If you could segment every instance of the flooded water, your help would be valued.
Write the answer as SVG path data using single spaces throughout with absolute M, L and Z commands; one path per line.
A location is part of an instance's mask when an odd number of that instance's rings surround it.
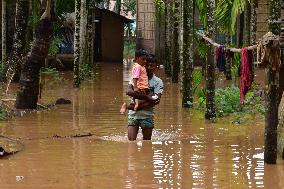
M 55 101 L 59 96 L 72 100 L 72 105 L 60 105 L 50 110 L 37 113 L 33 113 L 5 122 L 0 122 L 0 135 L 19 139 L 25 145 L 22 152 L 0 159 L 0 177 L 1 189 L 20 189 L 27 188 L 32 189 L 45 188 L 60 189 L 127 188 L 264 188 L 278 189 L 284 188 L 284 162 L 279 158 L 277 165 L 265 165 L 263 159 L 264 122 L 256 120 L 252 124 L 240 125 L 233 125 L 227 120 L 220 120 L 214 124 L 205 122 L 202 114 L 189 111 L 180 107 L 181 97 L 178 86 L 173 84 L 162 76 L 165 86 L 165 90 L 160 105 L 156 106 L 155 127 L 152 141 L 142 141 L 140 133 L 136 142 L 128 142 L 126 130 L 127 117 L 119 114 L 119 109 L 123 101 L 129 100 L 125 93 L 130 68 L 125 64 L 101 64 L 95 82 L 84 82 L 79 90 L 73 89 L 70 74 L 66 73 L 62 76 L 66 79 L 53 84 L 45 79 L 41 102 Z M 72 137 L 70 136 L 89 134 L 93 135 L 88 137 Z

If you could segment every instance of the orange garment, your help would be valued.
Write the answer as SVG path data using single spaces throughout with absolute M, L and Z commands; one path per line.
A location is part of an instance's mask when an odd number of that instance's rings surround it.
M 148 87 L 148 78 L 147 74 L 146 69 L 145 67 L 140 65 L 137 63 L 135 63 L 132 70 L 132 79 L 138 79 L 137 82 L 137 88 L 140 89 L 147 89 Z

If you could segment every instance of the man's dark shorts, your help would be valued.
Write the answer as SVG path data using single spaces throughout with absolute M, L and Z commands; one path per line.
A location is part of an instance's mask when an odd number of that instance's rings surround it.
M 154 122 L 153 118 L 137 119 L 136 119 L 132 117 L 128 117 L 128 126 L 138 126 L 138 127 L 140 126 L 142 128 L 154 128 Z

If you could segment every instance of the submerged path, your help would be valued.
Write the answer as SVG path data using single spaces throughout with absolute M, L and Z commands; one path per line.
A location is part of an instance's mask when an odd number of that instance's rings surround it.
M 64 74 L 65 80 L 55 83 L 46 78 L 41 102 L 49 102 L 60 97 L 72 100 L 72 105 L 60 105 L 51 110 L 30 114 L 5 122 L 0 122 L 0 135 L 19 138 L 24 145 L 24 150 L 12 156 L 0 159 L 1 170 L 0 175 L 1 188 L 27 188 L 31 189 L 46 188 L 59 189 L 66 188 L 70 189 L 117 188 L 271 188 L 276 189 L 284 188 L 284 162 L 280 159 L 276 165 L 265 165 L 263 159 L 263 140 L 264 122 L 258 120 L 248 125 L 233 125 L 225 119 L 214 124 L 206 124 L 202 115 L 183 109 L 179 106 L 181 98 L 178 86 L 173 84 L 162 76 L 165 84 L 165 91 L 160 104 L 156 109 L 155 128 L 152 141 L 141 141 L 141 134 L 136 142 L 127 142 L 126 129 L 127 117 L 119 114 L 120 105 L 129 98 L 124 96 L 130 69 L 129 65 L 109 64 L 101 64 L 95 82 L 84 82 L 80 89 L 73 89 L 70 74 Z M 53 137 L 57 136 L 73 136 L 91 133 L 94 136 L 82 137 Z

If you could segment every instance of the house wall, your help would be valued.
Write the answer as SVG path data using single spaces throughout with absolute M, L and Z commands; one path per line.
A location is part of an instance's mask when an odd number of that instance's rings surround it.
M 123 60 L 123 56 L 124 36 L 124 22 L 119 18 L 109 15 L 110 14 L 105 12 L 100 16 L 102 16 L 101 21 L 102 19 L 102 36 L 101 40 L 102 54 L 102 61 L 113 62 L 122 62 Z
M 154 0 L 137 0 L 137 48 L 143 48 L 147 50 L 152 53 L 155 53 L 155 7 Z

